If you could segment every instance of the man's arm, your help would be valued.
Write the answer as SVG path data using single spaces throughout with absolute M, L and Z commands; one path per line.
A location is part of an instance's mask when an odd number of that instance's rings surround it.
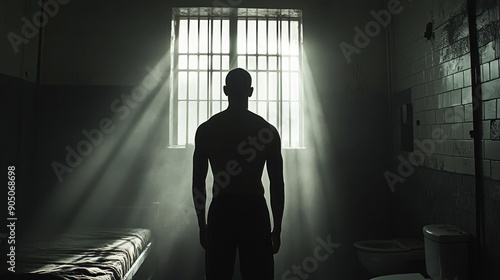
M 283 167 L 283 161 L 281 153 L 281 142 L 277 130 L 275 133 L 275 138 L 270 144 L 269 155 L 267 161 L 267 167 L 270 184 L 270 191 L 271 205 L 274 224 L 273 232 L 274 253 L 278 252 L 280 244 L 280 237 L 284 207 L 284 190 Z
M 202 143 L 202 134 L 199 127 L 195 137 L 195 149 L 193 157 L 193 167 L 192 190 L 193 199 L 199 226 L 200 228 L 200 240 L 204 248 L 205 246 L 203 236 L 201 236 L 205 234 L 206 224 L 205 217 L 206 209 L 206 177 L 208 169 L 208 158 L 204 150 Z

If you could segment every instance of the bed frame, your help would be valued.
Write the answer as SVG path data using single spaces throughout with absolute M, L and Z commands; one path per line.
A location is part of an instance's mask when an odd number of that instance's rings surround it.
M 151 206 L 141 207 L 115 206 L 108 206 L 103 209 L 107 209 L 111 212 L 118 212 L 118 216 L 124 216 L 123 212 L 134 211 L 134 212 L 141 211 L 149 212 L 144 215 L 148 218 L 142 226 L 145 226 L 151 230 L 152 238 L 144 250 L 124 276 L 122 280 L 133 280 L 152 279 L 159 271 L 159 258 L 160 248 L 158 240 L 158 232 L 160 227 L 159 212 L 159 202 L 153 202 Z M 143 269 L 143 265 L 148 265 L 150 269 Z

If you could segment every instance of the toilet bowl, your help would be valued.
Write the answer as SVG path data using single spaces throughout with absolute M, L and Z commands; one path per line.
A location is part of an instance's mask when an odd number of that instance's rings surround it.
M 378 276 L 391 274 L 412 273 L 423 271 L 425 271 L 425 261 L 424 242 L 414 239 L 390 239 L 388 240 L 364 240 L 353 243 L 357 250 L 357 256 L 362 265 L 372 274 Z
M 445 224 L 432 224 L 423 227 L 424 241 L 424 248 L 421 241 L 410 239 L 384 240 L 369 240 L 356 242 L 355 247 L 357 248 L 358 258 L 365 268 L 377 277 L 369 280 L 416 280 L 431 279 L 435 280 L 450 279 L 470 280 L 469 243 L 472 237 L 467 232 L 453 225 Z M 407 271 L 401 274 L 401 270 L 411 269 L 412 265 L 422 261 L 422 251 L 424 254 L 425 272 L 419 268 L 415 267 L 413 271 Z M 430 277 L 426 279 L 422 274 L 428 275 Z

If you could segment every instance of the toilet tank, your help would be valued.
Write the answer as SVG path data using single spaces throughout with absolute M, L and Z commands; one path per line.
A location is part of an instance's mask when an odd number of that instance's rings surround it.
M 466 232 L 455 226 L 446 224 L 437 224 L 435 225 L 427 225 L 423 227 L 426 265 L 427 274 L 434 280 L 469 280 L 469 249 L 470 235 Z

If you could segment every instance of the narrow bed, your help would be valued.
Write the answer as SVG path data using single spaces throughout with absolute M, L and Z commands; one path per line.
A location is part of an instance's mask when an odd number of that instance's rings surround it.
M 62 279 L 128 279 L 135 262 L 141 261 L 135 265 L 141 265 L 151 248 L 151 232 L 147 229 L 133 228 L 123 229 L 115 228 L 113 229 L 88 229 L 83 232 L 67 233 L 50 242 L 27 244 L 18 254 L 17 262 L 18 274 L 29 274 L 50 275 Z
M 111 280 L 151 279 L 155 272 L 157 264 L 158 247 L 153 230 L 156 226 L 149 227 L 152 228 L 118 227 L 81 228 L 71 230 L 50 240 L 27 243 L 20 247 L 16 253 L 16 273 L 1 274 L 0 279 L 41 279 L 84 280 L 88 279 Z M 159 209 L 155 209 L 155 216 L 153 220 L 157 223 Z M 120 212 L 125 208 L 120 207 Z

